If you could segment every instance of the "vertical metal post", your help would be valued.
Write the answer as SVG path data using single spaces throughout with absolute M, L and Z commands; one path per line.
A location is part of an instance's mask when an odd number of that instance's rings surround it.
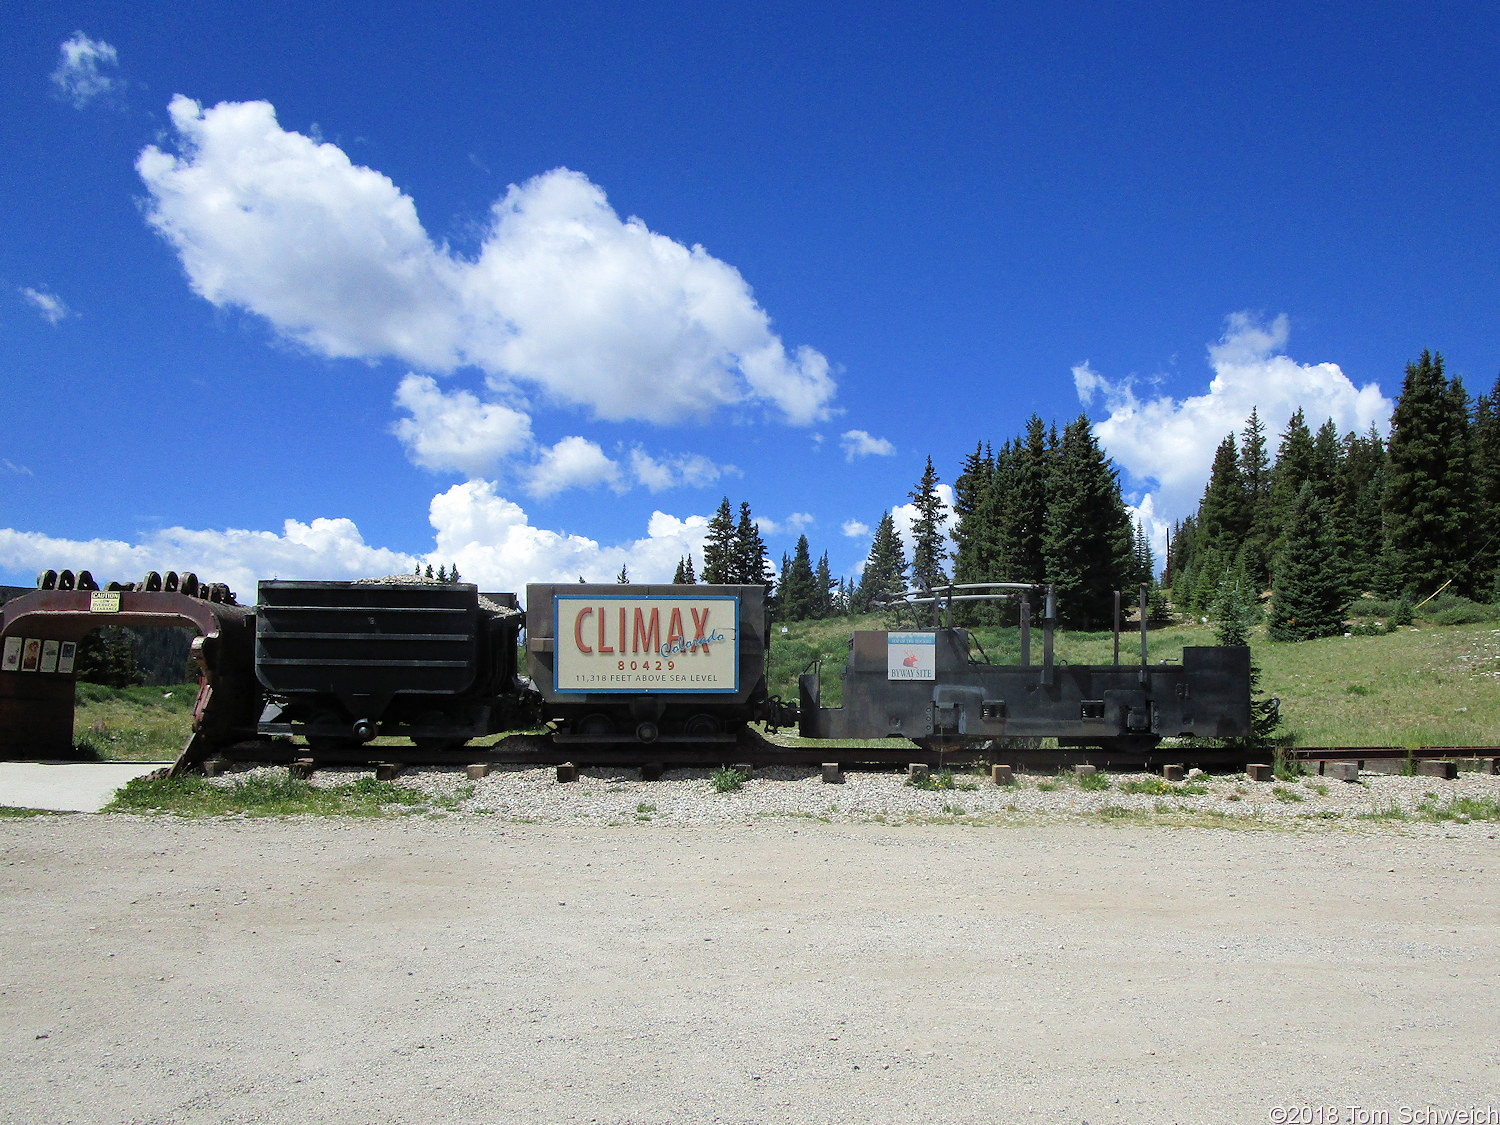
M 1054 667 L 1054 629 L 1056 618 L 1056 601 L 1055 588 L 1050 585 L 1046 588 L 1043 622 L 1043 664 L 1041 680 L 1042 684 L 1049 686 L 1053 683 Z
M 1031 608 L 1029 598 L 1029 594 L 1023 593 L 1020 600 L 1020 666 L 1025 667 L 1031 666 L 1031 641 L 1030 634 Z
M 1141 634 L 1140 657 L 1141 662 L 1140 673 L 1140 684 L 1145 685 L 1148 681 L 1148 668 L 1147 615 L 1148 585 L 1143 582 L 1140 586 L 1140 628 Z
M 1119 667 L 1120 634 L 1121 630 L 1121 614 L 1122 594 L 1117 589 L 1114 593 L 1113 638 L 1113 662 L 1115 666 Z

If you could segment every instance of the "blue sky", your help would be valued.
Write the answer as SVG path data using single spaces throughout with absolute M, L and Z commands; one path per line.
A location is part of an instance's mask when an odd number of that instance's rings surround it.
M 1478 394 L 1496 378 L 1499 15 L 1482 5 L 1096 5 L 1056 6 L 567 4 L 151 5 L 11 2 L 0 9 L 0 95 L 8 153 L 0 168 L 0 379 L 0 581 L 25 584 L 45 565 L 131 581 L 148 569 L 192 569 L 247 591 L 255 577 L 352 577 L 451 561 L 490 589 L 571 576 L 666 580 L 724 494 L 751 503 L 775 559 L 803 532 L 840 574 L 855 574 L 882 511 L 904 505 L 928 454 L 947 483 L 976 442 L 1015 436 L 1033 411 L 1060 424 L 1087 411 L 1141 514 L 1155 529 L 1192 511 L 1216 443 L 1257 405 L 1274 437 L 1297 405 L 1346 429 L 1384 428 L 1405 364 L 1430 347 Z

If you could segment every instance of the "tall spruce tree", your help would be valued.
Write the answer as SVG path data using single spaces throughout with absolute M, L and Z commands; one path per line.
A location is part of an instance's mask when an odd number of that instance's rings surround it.
M 1475 404 L 1473 431 L 1474 471 L 1473 520 L 1478 532 L 1472 566 L 1475 595 L 1486 600 L 1500 599 L 1500 378 L 1488 395 L 1480 395 Z
M 1252 516 L 1251 504 L 1234 436 L 1230 433 L 1219 445 L 1212 464 L 1210 475 L 1198 512 L 1198 534 L 1204 547 L 1229 554 L 1235 553 L 1248 537 Z
M 1349 602 L 1346 580 L 1337 564 L 1334 539 L 1325 504 L 1318 496 L 1312 480 L 1304 482 L 1291 511 L 1283 537 L 1282 551 L 1276 562 L 1268 630 L 1271 640 L 1294 641 L 1341 635 Z
M 953 526 L 952 536 L 956 546 L 954 561 L 954 580 L 960 584 L 990 580 L 986 556 L 989 538 L 984 525 L 984 506 L 994 473 L 994 456 L 986 452 L 984 444 L 980 442 L 972 454 L 965 458 L 963 468 L 954 485 Z
M 820 556 L 814 571 L 813 592 L 813 607 L 811 616 L 817 619 L 825 619 L 835 614 L 835 591 L 838 585 L 832 575 L 827 551 Z
M 1052 466 L 1059 443 L 1054 425 L 1050 435 L 1039 416 L 1033 414 L 1028 421 L 1024 441 L 1017 444 L 1012 459 L 1008 510 L 1005 517 L 1008 548 L 1004 569 L 1010 579 L 1018 581 L 1041 581 L 1046 572 L 1045 541 L 1047 534 Z
M 734 567 L 735 524 L 729 499 L 726 495 L 709 523 L 703 551 L 702 581 L 708 584 L 728 584 L 735 582 Z
M 1274 537 L 1274 523 L 1271 495 L 1272 478 L 1264 426 L 1259 418 L 1257 409 L 1254 406 L 1241 434 L 1240 453 L 1241 474 L 1250 510 L 1247 546 L 1246 569 L 1255 590 L 1263 589 L 1269 577 L 1272 545 Z
M 782 620 L 795 621 L 807 620 L 815 616 L 816 589 L 808 542 L 805 535 L 800 535 L 794 553 L 789 563 L 785 562 L 780 584 L 779 604 L 779 615 Z
M 1331 507 L 1337 548 L 1344 567 L 1349 592 L 1353 597 L 1380 586 L 1380 562 L 1383 537 L 1381 502 L 1384 487 L 1386 455 L 1384 443 L 1373 423 L 1367 435 L 1345 434 L 1334 496 Z
M 896 529 L 893 517 L 888 511 L 883 513 L 876 530 L 855 597 L 855 612 L 867 612 L 904 594 L 907 589 L 907 565 L 904 548 Z
M 1060 618 L 1067 624 L 1087 627 L 1105 624 L 1112 618 L 1113 591 L 1120 588 L 1132 568 L 1134 536 L 1122 499 L 1116 471 L 1100 449 L 1087 417 L 1082 414 L 1064 429 L 1047 492 L 1050 496 L 1044 545 L 1046 579 L 1057 587 Z
M 1472 571 L 1468 565 L 1473 529 L 1471 511 L 1473 484 L 1467 397 L 1460 382 L 1445 378 L 1442 356 L 1423 351 L 1420 360 L 1407 366 L 1402 392 L 1393 413 L 1383 511 L 1392 576 L 1398 593 L 1423 598 L 1451 579 L 1456 593 L 1472 593 Z
M 1280 556 L 1284 543 L 1285 531 L 1302 484 L 1311 478 L 1313 463 L 1313 448 L 1312 435 L 1307 426 L 1303 412 L 1300 406 L 1289 420 L 1280 440 L 1271 482 L 1271 503 L 1274 532 L 1272 544 L 1272 562 Z
M 944 564 L 947 558 L 945 524 L 944 514 L 947 509 L 937 489 L 938 479 L 929 455 L 921 480 L 909 494 L 916 511 L 911 527 L 913 546 L 911 573 L 913 584 L 919 589 L 933 589 L 948 582 Z
M 773 585 L 767 550 L 754 519 L 748 502 L 741 502 L 739 516 L 736 526 L 731 550 L 733 582 L 750 585 L 764 585 L 768 599 L 773 595 Z

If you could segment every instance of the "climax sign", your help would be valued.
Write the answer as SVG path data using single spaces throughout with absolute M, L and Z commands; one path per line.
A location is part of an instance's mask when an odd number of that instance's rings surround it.
M 738 598 L 717 596 L 695 598 L 597 595 L 557 595 L 554 600 L 555 688 L 558 692 L 719 692 L 738 692 Z

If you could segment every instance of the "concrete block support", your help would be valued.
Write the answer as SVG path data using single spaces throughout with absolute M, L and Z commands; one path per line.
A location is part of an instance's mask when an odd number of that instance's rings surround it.
M 315 770 L 315 761 L 311 758 L 299 758 L 289 763 L 289 776 L 293 779 L 305 780 L 311 777 Z
M 1246 771 L 1248 779 L 1255 782 L 1269 782 L 1274 780 L 1274 769 L 1271 764 L 1261 763 L 1253 763 L 1247 765 Z
M 736 763 L 731 767 L 747 779 L 754 777 L 754 768 L 752 763 Z
M 910 763 L 908 767 L 908 774 L 909 780 L 916 781 L 926 780 L 930 775 L 930 767 L 925 763 Z
M 489 763 L 474 763 L 467 766 L 466 770 L 468 778 L 472 780 L 479 780 L 485 777 L 490 771 L 491 767 Z
M 394 781 L 403 769 L 399 763 L 376 763 L 375 770 L 376 779 L 380 781 Z
M 1418 762 L 1418 775 L 1452 780 L 1457 778 L 1457 762 L 1446 759 L 1429 759 Z
M 1358 763 L 1354 761 L 1327 761 L 1324 767 L 1324 776 L 1350 783 L 1356 783 L 1359 779 L 1359 770 Z
M 1168 782 L 1180 782 L 1184 779 L 1185 773 L 1185 767 L 1181 764 L 1164 764 L 1162 768 L 1163 779 Z
M 665 769 L 664 764 L 659 762 L 653 763 L 646 763 L 641 766 L 641 776 L 643 781 L 659 781 Z
M 826 762 L 821 764 L 821 775 L 823 784 L 837 784 L 842 782 L 843 778 L 838 762 Z
M 1009 786 L 1014 784 L 1013 767 L 1007 764 L 1000 764 L 991 766 L 991 781 L 998 786 Z
M 569 783 L 576 782 L 578 778 L 578 771 L 577 766 L 573 763 L 569 762 L 560 764 L 556 767 L 556 779 L 558 783 Z
M 1073 768 L 1074 775 L 1079 777 L 1088 776 L 1097 772 L 1096 767 L 1090 764 L 1076 764 Z

